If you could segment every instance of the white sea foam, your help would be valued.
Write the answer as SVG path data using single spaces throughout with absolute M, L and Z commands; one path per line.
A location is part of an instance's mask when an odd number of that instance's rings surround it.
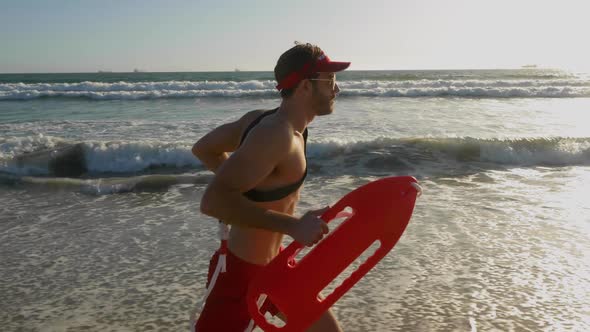
M 590 138 L 533 138 L 511 139 L 445 138 L 396 138 L 382 137 L 371 140 L 344 140 L 330 139 L 313 141 L 308 144 L 308 156 L 310 164 L 328 168 L 332 171 L 345 172 L 356 172 L 367 167 L 381 171 L 395 170 L 406 168 L 425 167 L 429 168 L 450 163 L 459 163 L 467 165 L 485 163 L 497 165 L 555 166 L 578 165 L 590 164 Z M 170 143 L 155 141 L 113 141 L 109 142 L 88 142 L 78 143 L 82 149 L 71 150 L 84 155 L 79 158 L 72 158 L 72 162 L 85 161 L 84 167 L 91 173 L 135 173 L 140 172 L 157 173 L 157 169 L 177 169 L 181 171 L 188 169 L 202 169 L 202 164 L 190 153 L 191 144 L 187 142 Z M 21 139 L 9 139 L 0 144 L 0 149 L 5 151 L 4 158 L 0 159 L 0 171 L 21 175 L 51 173 L 51 163 L 61 146 L 72 146 L 72 142 L 66 144 L 64 139 L 48 137 L 32 137 Z M 31 154 L 20 154 L 15 151 L 37 151 Z
M 87 194 L 100 195 L 106 195 L 133 191 L 152 190 L 160 190 L 175 185 L 182 185 L 205 184 L 209 182 L 212 176 L 211 173 L 205 173 L 201 172 L 196 174 L 166 175 L 144 175 L 127 177 L 109 178 L 85 179 L 69 178 L 41 177 L 25 176 L 18 178 L 12 178 L 12 180 L 26 184 L 65 189 L 73 189 Z
M 65 144 L 66 142 L 63 138 L 39 134 L 38 135 L 13 137 L 0 137 L 0 160 L 5 159 L 9 159 L 25 153 L 33 152 L 42 149 L 51 149 L 57 147 L 61 144 Z
M 201 163 L 191 154 L 191 146 L 187 144 L 162 143 L 156 142 L 94 142 L 84 144 L 85 156 L 88 170 L 92 172 L 109 172 L 120 173 L 141 171 L 149 168 L 160 167 L 180 168 L 193 167 L 198 167 Z
M 174 98 L 231 97 L 263 97 L 272 98 L 278 96 L 274 81 L 268 80 L 240 81 L 201 81 L 197 82 L 185 81 L 150 82 L 120 82 L 114 83 L 92 82 L 70 83 L 8 83 L 0 84 L 0 100 L 25 100 L 56 97 L 69 98 L 87 98 L 96 100 L 120 99 L 124 100 Z M 386 81 L 365 80 L 361 81 L 339 81 L 342 96 L 420 97 L 438 97 L 442 96 L 496 98 L 533 98 L 546 97 L 557 98 L 590 96 L 590 81 L 583 79 L 561 79 L 499 80 L 426 80 Z

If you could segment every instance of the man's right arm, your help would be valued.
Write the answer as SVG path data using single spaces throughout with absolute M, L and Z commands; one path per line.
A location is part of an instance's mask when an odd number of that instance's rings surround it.
M 224 124 L 212 130 L 196 142 L 192 148 L 192 152 L 202 163 L 208 169 L 215 173 L 222 163 L 227 160 L 229 156 L 229 152 L 233 152 L 237 149 L 240 143 L 241 136 L 246 127 L 257 117 L 261 115 L 264 111 L 250 111 L 236 121 Z
M 281 160 L 286 157 L 291 147 L 293 136 L 292 132 L 286 129 L 274 126 L 260 124 L 250 134 L 239 149 L 235 152 L 222 164 L 213 180 L 206 189 L 201 201 L 201 212 L 230 224 L 247 227 L 264 229 L 289 235 L 302 244 L 309 245 L 318 242 L 328 230 L 326 224 L 313 213 L 308 213 L 300 220 L 288 214 L 265 209 L 255 204 L 244 197 L 242 193 L 252 189 L 267 177 Z

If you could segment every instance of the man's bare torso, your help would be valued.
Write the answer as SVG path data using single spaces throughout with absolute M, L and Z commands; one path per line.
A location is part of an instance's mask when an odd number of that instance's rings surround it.
M 254 189 L 265 191 L 295 183 L 300 180 L 307 168 L 304 151 L 304 140 L 302 134 L 294 130 L 290 124 L 284 120 L 278 112 L 264 118 L 257 126 L 277 126 L 284 130 L 292 132 L 292 140 L 288 154 L 263 181 L 258 184 Z M 278 254 L 283 238 L 283 234 L 261 229 L 241 227 L 234 225 L 231 229 L 228 245 L 231 252 L 245 261 L 256 264 L 266 264 Z M 301 187 L 294 192 L 279 200 L 268 202 L 252 202 L 260 207 L 292 215 L 299 199 Z M 257 117 L 264 113 L 264 111 L 253 111 L 251 116 L 246 119 L 252 121 Z M 257 130 L 255 126 L 252 131 Z M 269 140 L 274 138 L 269 136 Z

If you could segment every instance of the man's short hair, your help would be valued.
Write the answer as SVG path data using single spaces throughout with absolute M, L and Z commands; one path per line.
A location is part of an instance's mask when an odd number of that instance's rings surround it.
M 281 82 L 291 73 L 301 70 L 304 65 L 318 60 L 318 58 L 324 53 L 318 46 L 307 43 L 303 43 L 295 42 L 295 46 L 285 52 L 280 56 L 274 69 L 275 78 L 277 82 Z M 298 84 L 290 88 L 281 90 L 280 93 L 282 98 L 286 98 L 292 95 Z M 316 73 L 310 75 L 308 78 L 316 78 L 320 75 Z

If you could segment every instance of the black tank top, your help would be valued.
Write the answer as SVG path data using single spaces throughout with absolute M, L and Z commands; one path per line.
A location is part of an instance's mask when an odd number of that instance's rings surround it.
M 264 191 L 252 189 L 242 194 L 252 201 L 259 202 L 266 202 L 279 200 L 286 197 L 297 190 L 303 183 L 307 174 L 307 165 L 304 174 L 298 182 L 271 190 Z M 253 121 L 246 129 L 241 139 L 240 146 L 251 129 L 255 127 L 263 118 L 277 112 L 278 108 L 266 112 Z M 303 133 L 304 143 L 304 153 L 306 156 L 306 144 L 308 133 L 307 127 Z M 306 159 L 306 165 L 307 163 L 307 157 Z

